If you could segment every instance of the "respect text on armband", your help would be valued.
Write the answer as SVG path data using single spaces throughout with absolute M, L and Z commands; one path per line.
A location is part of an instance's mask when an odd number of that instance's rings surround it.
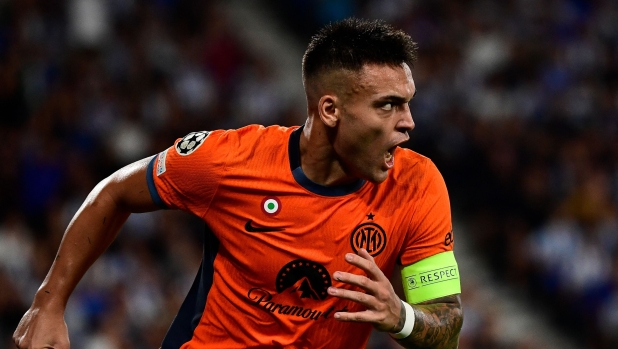
M 408 290 L 412 290 L 441 283 L 446 281 L 458 279 L 458 270 L 456 265 L 448 266 L 414 274 L 405 277 Z

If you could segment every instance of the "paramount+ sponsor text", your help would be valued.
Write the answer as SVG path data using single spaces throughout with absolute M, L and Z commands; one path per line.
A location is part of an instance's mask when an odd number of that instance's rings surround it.
M 261 288 L 252 288 L 247 292 L 247 297 L 253 305 L 260 307 L 264 310 L 278 315 L 299 317 L 316 321 L 322 319 L 330 319 L 329 316 L 335 312 L 344 311 L 348 311 L 347 307 L 337 310 L 331 306 L 328 310 L 324 311 L 293 305 L 288 305 L 271 301 L 273 297 L 270 292 Z

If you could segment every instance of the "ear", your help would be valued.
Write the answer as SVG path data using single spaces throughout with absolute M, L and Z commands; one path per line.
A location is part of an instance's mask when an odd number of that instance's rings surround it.
M 333 95 L 325 95 L 320 98 L 318 104 L 318 111 L 320 118 L 325 125 L 329 127 L 335 127 L 341 115 L 340 114 L 339 100 L 337 96 Z

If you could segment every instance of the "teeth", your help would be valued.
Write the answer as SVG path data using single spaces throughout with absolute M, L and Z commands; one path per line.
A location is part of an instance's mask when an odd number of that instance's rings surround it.
M 393 155 L 389 152 L 387 152 L 385 158 L 386 156 L 386 160 L 389 161 L 390 161 Z

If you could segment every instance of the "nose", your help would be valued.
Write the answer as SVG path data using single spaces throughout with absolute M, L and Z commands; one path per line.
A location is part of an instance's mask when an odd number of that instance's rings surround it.
M 401 119 L 399 121 L 396 126 L 397 130 L 401 132 L 405 132 L 413 130 L 415 126 L 415 124 L 412 117 L 410 109 L 408 104 L 405 104 L 405 106 L 402 111 L 401 115 Z

